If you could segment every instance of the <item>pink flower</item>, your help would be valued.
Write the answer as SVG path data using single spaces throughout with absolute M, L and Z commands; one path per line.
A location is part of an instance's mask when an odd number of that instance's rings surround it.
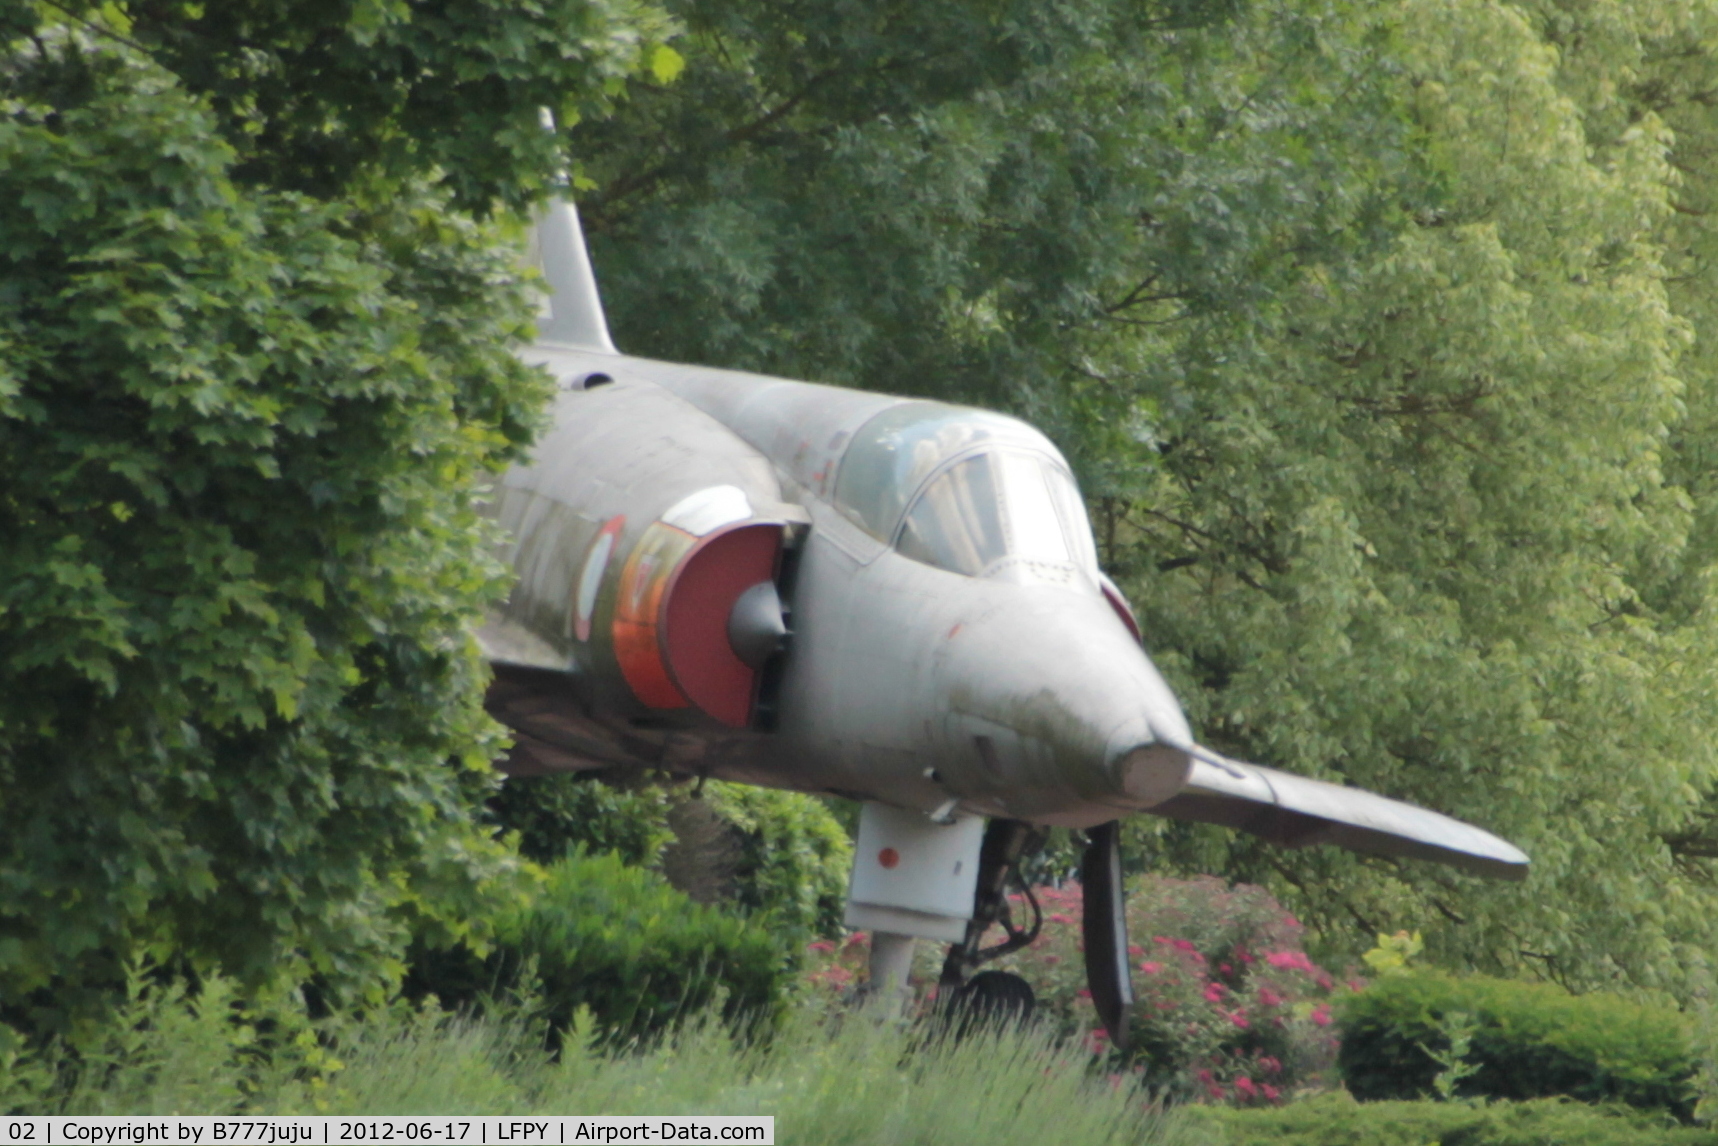
M 844 947 L 848 949 L 866 945 L 868 941 L 868 933 L 862 932 L 855 932 L 846 939 Z
M 822 953 L 831 953 L 834 949 L 834 944 L 828 941 L 820 941 L 811 942 L 808 946 L 808 950 L 813 952 Z
M 1071 916 L 1065 914 L 1058 913 L 1048 916 L 1048 921 L 1053 923 L 1062 924 L 1070 924 L 1074 922 Z
M 1271 967 L 1282 969 L 1292 969 L 1299 970 L 1309 973 L 1317 973 L 1315 969 L 1306 955 L 1299 951 L 1282 951 L 1267 954 L 1266 961 Z
M 1090 989 L 1082 988 L 1076 992 L 1077 997 L 1084 999 L 1089 999 L 1092 997 Z
M 1309 1017 L 1314 1024 L 1320 1027 L 1328 1026 L 1332 1020 L 1331 1010 L 1328 1004 L 1321 1004 L 1311 1012 Z
M 1349 990 L 1357 992 L 1364 989 L 1366 985 L 1364 980 L 1356 978 L 1351 978 L 1345 983 Z
M 1278 1101 L 1280 1093 L 1277 1088 L 1269 1084 L 1262 1084 L 1261 1088 L 1263 1095 L 1267 1101 L 1274 1102 Z
M 1215 982 L 1208 983 L 1204 991 L 1204 997 L 1206 1001 L 1213 1003 L 1217 1003 L 1221 1001 L 1223 993 L 1223 989 L 1221 985 Z
M 1238 952 L 1238 956 L 1243 964 L 1250 965 L 1257 961 L 1248 951 L 1242 950 Z
M 1315 980 L 1319 988 L 1327 991 L 1331 989 L 1333 985 L 1333 981 L 1328 974 L 1319 973 Z
M 1283 997 L 1267 986 L 1259 988 L 1258 996 L 1260 1004 L 1268 1007 L 1281 1005 L 1285 1001 Z
M 1232 1024 L 1241 1029 L 1249 1029 L 1250 1023 L 1242 1011 L 1237 1010 L 1229 1014 L 1228 1017 Z
M 1060 962 L 1060 955 L 1050 954 L 1043 957 L 1043 962 L 1048 965 L 1054 965 Z
M 1209 1087 L 1214 1081 L 1214 1077 L 1213 1072 L 1209 1069 L 1204 1069 L 1199 1071 L 1196 1077 L 1199 1082 Z
M 1173 941 L 1173 946 L 1177 949 L 1186 952 L 1192 952 L 1196 951 L 1196 946 L 1192 941 L 1184 939 L 1177 939 Z
M 1152 941 L 1157 944 L 1162 945 L 1167 945 L 1171 944 L 1171 940 L 1163 936 L 1154 936 Z
M 1257 1087 L 1250 1078 L 1243 1076 L 1234 1080 L 1234 1088 L 1237 1095 L 1245 1099 L 1250 1100 L 1257 1097 Z
M 1219 965 L 1219 973 L 1226 976 L 1232 974 L 1233 970 L 1231 965 L 1227 963 L 1223 963 Z
M 1144 961 L 1139 964 L 1139 970 L 1148 974 L 1158 974 L 1163 968 L 1163 963 L 1152 961 Z
M 1139 945 L 1135 944 L 1128 947 L 1128 952 L 1130 956 L 1138 957 L 1144 954 L 1144 949 Z
M 1281 1072 L 1282 1066 L 1280 1060 L 1272 1056 L 1263 1056 L 1257 1060 L 1259 1067 L 1263 1073 L 1273 1075 Z

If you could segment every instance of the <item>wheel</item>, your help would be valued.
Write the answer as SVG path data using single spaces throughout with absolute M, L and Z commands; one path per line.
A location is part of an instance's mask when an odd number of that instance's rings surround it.
M 948 1007 L 956 1030 L 961 1036 L 979 1027 L 1000 1027 L 1026 1023 L 1033 1016 L 1036 1004 L 1035 994 L 1025 979 L 1010 972 L 992 970 L 976 974 L 954 992 Z

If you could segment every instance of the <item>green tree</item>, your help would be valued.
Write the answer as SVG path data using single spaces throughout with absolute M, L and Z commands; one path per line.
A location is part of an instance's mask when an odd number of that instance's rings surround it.
M 1270 324 L 1251 328 L 1258 353 L 1207 363 L 1176 395 L 1188 414 L 1164 421 L 1161 485 L 1133 509 L 1136 575 L 1137 600 L 1208 737 L 1240 754 L 1390 792 L 1487 825 L 1523 843 L 1535 862 L 1525 887 L 1488 886 L 1423 865 L 1384 864 L 1322 851 L 1288 859 L 1241 840 L 1185 829 L 1163 833 L 1161 855 L 1273 882 L 1329 936 L 1423 926 L 1440 958 L 1587 987 L 1613 981 L 1658 988 L 1682 987 L 1680 944 L 1710 944 L 1715 905 L 1709 879 L 1679 863 L 1665 839 L 1687 829 L 1714 777 L 1709 719 L 1715 637 L 1696 596 L 1667 611 L 1661 586 L 1689 558 L 1690 494 L 1665 475 L 1672 435 L 1682 428 L 1688 380 L 1677 372 L 1690 331 L 1665 289 L 1664 227 L 1671 214 L 1670 132 L 1656 115 L 1640 114 L 1609 138 L 1589 139 L 1581 107 L 1563 91 L 1563 60 L 1521 8 L 1480 2 L 1405 7 L 1397 58 L 1411 94 L 1418 149 L 1436 173 L 1441 194 L 1336 290 L 1321 266 L 1303 267 Z
M 7 0 L 0 13 L 0 567 L 0 1017 L 50 1025 L 98 1004 L 125 961 L 139 956 L 258 981 L 314 975 L 344 991 L 376 986 L 395 973 L 408 932 L 449 939 L 473 932 L 517 874 L 517 862 L 472 815 L 492 787 L 498 730 L 480 711 L 487 676 L 466 630 L 472 614 L 504 587 L 472 502 L 478 479 L 516 457 L 532 436 L 547 385 L 508 351 L 527 331 L 533 304 L 497 231 L 469 217 L 538 194 L 566 158 L 536 125 L 536 105 L 596 112 L 651 55 L 663 22 L 630 6 L 348 3 L 34 5 Z M 488 35 L 449 40 L 448 27 L 481 24 Z
M 1686 415 L 1672 432 L 1663 452 L 1667 478 L 1688 491 L 1691 513 L 1688 544 L 1664 562 L 1660 576 L 1642 591 L 1661 625 L 1698 626 L 1707 598 L 1708 573 L 1718 552 L 1718 337 L 1718 200 L 1713 191 L 1718 172 L 1718 127 L 1710 113 L 1718 79 L 1718 60 L 1709 31 L 1718 9 L 1710 3 L 1679 5 L 1643 2 L 1614 11 L 1581 3 L 1549 3 L 1524 6 L 1539 35 L 1559 53 L 1558 85 L 1581 111 L 1589 145 L 1608 155 L 1643 121 L 1661 122 L 1669 132 L 1669 211 L 1661 214 L 1655 232 L 1668 302 L 1695 335 L 1677 363 Z M 1718 809 L 1708 788 L 1694 817 L 1664 834 L 1665 845 L 1684 875 L 1710 885 L 1718 875 Z M 1709 710 L 1711 701 L 1700 697 L 1699 710 Z

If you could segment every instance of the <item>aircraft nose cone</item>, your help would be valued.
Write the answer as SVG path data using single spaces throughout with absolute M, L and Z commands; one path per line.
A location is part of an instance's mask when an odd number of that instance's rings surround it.
M 1146 654 L 1104 600 L 1057 589 L 1019 589 L 978 605 L 949 635 L 940 651 L 939 675 L 947 711 L 951 759 L 976 752 L 976 782 L 1006 796 L 1012 815 L 1060 815 L 1081 804 L 1129 810 L 1149 808 L 1175 795 L 1185 783 L 1191 763 L 1186 753 L 1193 740 L 1181 707 Z

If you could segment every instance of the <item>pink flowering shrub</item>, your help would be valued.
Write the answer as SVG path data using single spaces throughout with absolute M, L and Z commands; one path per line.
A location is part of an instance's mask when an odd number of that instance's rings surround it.
M 1146 1084 L 1195 1100 L 1247 1105 L 1276 1103 L 1287 1091 L 1318 1086 L 1332 1071 L 1337 1049 L 1330 1002 L 1336 983 L 1301 950 L 1302 927 L 1266 890 L 1246 884 L 1231 888 L 1213 877 L 1183 880 L 1147 875 L 1129 891 L 1128 922 L 1137 1001 L 1130 1023 L 1130 1059 Z M 1038 993 L 1041 1016 L 1101 1051 L 1105 1040 L 1088 997 L 1080 935 L 1081 893 L 1077 883 L 1064 888 L 1035 888 L 1046 918 L 1041 936 L 1032 946 L 995 964 L 1024 976 Z M 1030 911 L 1023 903 L 1015 905 L 1017 919 Z
M 1146 875 L 1129 890 L 1128 919 L 1136 1001 L 1125 1065 L 1148 1087 L 1180 1098 L 1240 1105 L 1269 1105 L 1293 1091 L 1315 1088 L 1334 1073 L 1337 1044 L 1330 1003 L 1337 984 L 1301 950 L 1302 927 L 1266 890 L 1246 884 L 1231 888 L 1213 877 L 1183 880 Z M 1037 993 L 1040 1018 L 1102 1057 L 1112 1054 L 1088 997 L 1080 933 L 1081 893 L 1078 884 L 1034 889 L 1044 913 L 1043 933 L 1031 947 L 987 966 L 1022 974 Z M 804 963 L 806 985 L 831 1003 L 846 998 L 864 978 L 869 955 L 868 935 L 809 943 Z M 940 944 L 920 943 L 913 978 L 928 995 L 947 950 Z M 1014 916 L 1024 923 L 1030 908 L 1016 899 Z M 1000 931 L 986 937 L 987 944 L 1000 941 Z
M 848 996 L 864 980 L 870 953 L 868 933 L 859 932 L 834 940 L 823 939 L 810 943 L 806 949 L 804 963 L 806 983 L 815 993 L 828 996 L 830 1002 Z

